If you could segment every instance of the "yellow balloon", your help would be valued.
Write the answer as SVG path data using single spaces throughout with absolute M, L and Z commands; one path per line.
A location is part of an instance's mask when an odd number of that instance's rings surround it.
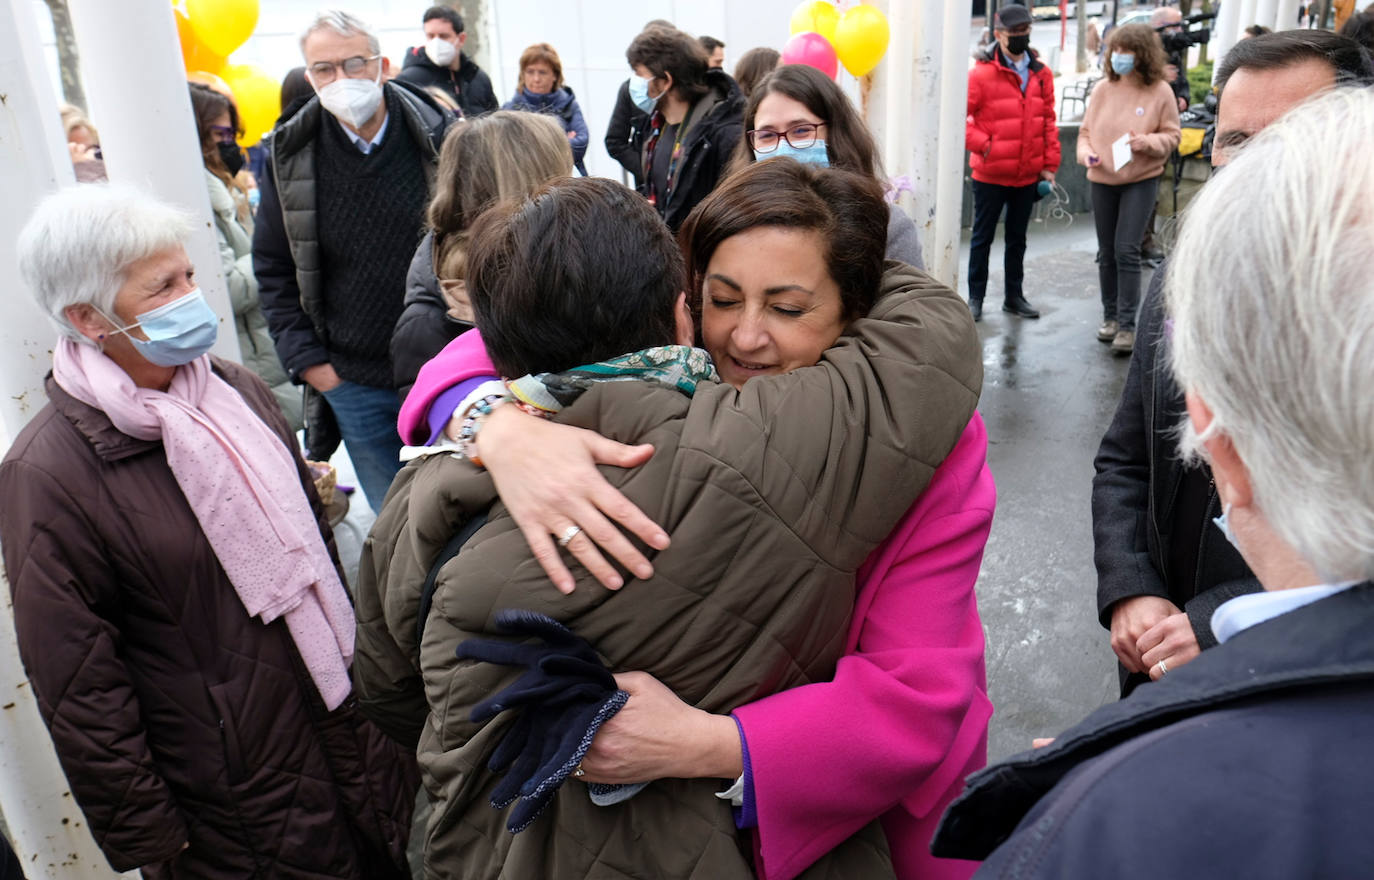
M 222 69 L 226 62 L 224 57 L 217 55 L 201 44 L 194 33 L 189 20 L 181 10 L 173 8 L 179 42 L 186 71 L 204 71 L 210 73 L 215 73 Z
M 861 77 L 873 71 L 885 53 L 890 39 L 890 28 L 885 16 L 879 9 L 867 4 L 861 4 L 848 9 L 837 26 L 833 43 L 840 61 L 851 74 Z
M 816 32 L 833 43 L 837 26 L 840 20 L 840 14 L 836 6 L 828 0 L 807 0 L 796 8 L 790 20 L 790 34 L 794 35 L 803 32 Z
M 245 132 L 239 143 L 246 147 L 258 143 L 266 133 L 272 129 L 280 112 L 280 84 L 254 66 L 234 64 L 224 68 L 220 75 L 232 91 Z
M 259 0 L 186 0 L 186 15 L 196 39 L 215 56 L 226 57 L 243 44 L 252 34 L 257 24 L 259 13 Z

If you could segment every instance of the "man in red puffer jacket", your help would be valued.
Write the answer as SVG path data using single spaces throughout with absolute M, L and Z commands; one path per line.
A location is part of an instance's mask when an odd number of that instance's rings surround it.
M 1052 73 L 1029 46 L 1032 17 L 1024 6 L 1009 5 L 1000 10 L 995 18 L 994 41 L 969 74 L 966 147 L 969 151 L 973 182 L 974 214 L 968 276 L 970 308 L 975 320 L 980 320 L 988 273 L 988 257 L 999 218 L 1005 206 L 1005 293 L 1003 311 L 1026 318 L 1040 317 L 1023 295 L 1023 263 L 1028 223 L 1040 181 L 1053 182 L 1061 154 L 1055 118 Z

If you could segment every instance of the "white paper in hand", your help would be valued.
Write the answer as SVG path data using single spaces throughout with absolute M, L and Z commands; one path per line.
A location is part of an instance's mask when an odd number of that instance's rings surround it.
M 1113 166 L 1115 171 L 1119 171 L 1132 160 L 1132 151 L 1130 145 L 1130 134 L 1124 134 L 1111 144 Z

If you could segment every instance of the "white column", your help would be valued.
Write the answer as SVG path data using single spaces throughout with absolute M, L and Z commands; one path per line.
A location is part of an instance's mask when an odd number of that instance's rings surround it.
M 1210 46 L 1214 60 L 1214 71 L 1213 80 L 1222 60 L 1236 41 L 1238 35 L 1246 25 L 1240 25 L 1242 0 L 1228 0 L 1222 3 L 1220 12 L 1214 24 Z
M 1232 46 L 1235 40 L 1239 40 L 1244 29 L 1256 23 L 1256 16 L 1259 6 L 1259 0 L 1240 0 L 1240 17 L 1237 23 Z M 1223 3 L 1223 8 L 1228 4 Z
M 962 212 L 965 130 L 969 60 L 967 49 L 967 30 L 959 25 L 971 18 L 971 0 L 945 0 L 943 44 L 941 55 L 939 128 L 937 138 L 938 157 L 935 228 L 933 240 L 925 254 L 927 264 L 934 277 L 957 291 L 960 263 L 960 233 Z
M 1259 24 L 1272 30 L 1277 28 L 1278 0 L 1257 0 L 1254 24 Z
M 936 211 L 939 163 L 937 141 L 940 125 L 940 56 L 943 49 L 942 27 L 943 0 L 892 0 L 876 4 L 888 17 L 891 35 L 888 51 L 872 76 L 872 84 L 862 108 L 878 145 L 889 178 L 908 177 L 914 192 L 901 194 L 898 205 L 914 219 L 927 265 L 934 269 L 933 255 L 938 248 L 936 238 Z
M 1298 25 L 1298 9 L 1300 5 L 1300 0 L 1278 0 L 1275 30 L 1297 29 Z
M 203 293 L 222 320 L 214 353 L 237 361 L 241 358 L 222 269 L 201 156 L 171 6 L 164 0 L 69 0 L 91 117 L 100 129 L 102 152 L 111 181 L 132 184 L 193 214 L 197 228 L 187 245 Z
M 48 78 L 32 1 L 8 0 L 0 5 L 0 95 L 4 96 L 0 119 L 0 193 L 4 193 L 4 210 L 0 212 L 0 274 L 5 280 L 6 305 L 0 333 L 0 454 L 4 453 L 23 426 L 47 401 L 41 382 L 48 369 L 55 332 L 18 277 L 15 240 L 39 199 L 61 186 L 75 182 L 57 111 L 58 98 Z M 72 798 L 18 656 L 9 585 L 0 568 L 0 592 L 5 610 L 0 613 L 0 770 L 0 808 L 15 849 L 29 879 L 102 880 L 116 876 L 91 838 L 83 815 Z

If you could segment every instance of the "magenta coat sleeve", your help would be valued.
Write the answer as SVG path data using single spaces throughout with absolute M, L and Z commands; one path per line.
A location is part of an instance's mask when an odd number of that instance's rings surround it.
M 986 694 L 983 631 L 973 592 L 996 501 L 995 485 L 986 464 L 987 437 L 981 418 L 976 413 L 948 458 L 939 466 L 929 487 L 859 573 L 859 597 L 846 651 L 831 682 L 808 685 L 773 695 L 734 711 L 748 745 L 758 823 L 756 844 L 761 879 L 788 880 L 867 823 L 881 816 L 899 878 L 967 878 L 975 863 L 933 859 L 928 844 L 945 805 L 961 790 L 965 776 L 986 764 L 987 724 L 993 708 Z
M 429 437 L 428 410 L 441 393 L 463 381 L 479 376 L 496 374 L 478 330 L 472 329 L 458 336 L 422 367 L 412 388 L 401 407 L 398 419 L 398 432 L 404 442 L 411 445 L 423 445 Z

